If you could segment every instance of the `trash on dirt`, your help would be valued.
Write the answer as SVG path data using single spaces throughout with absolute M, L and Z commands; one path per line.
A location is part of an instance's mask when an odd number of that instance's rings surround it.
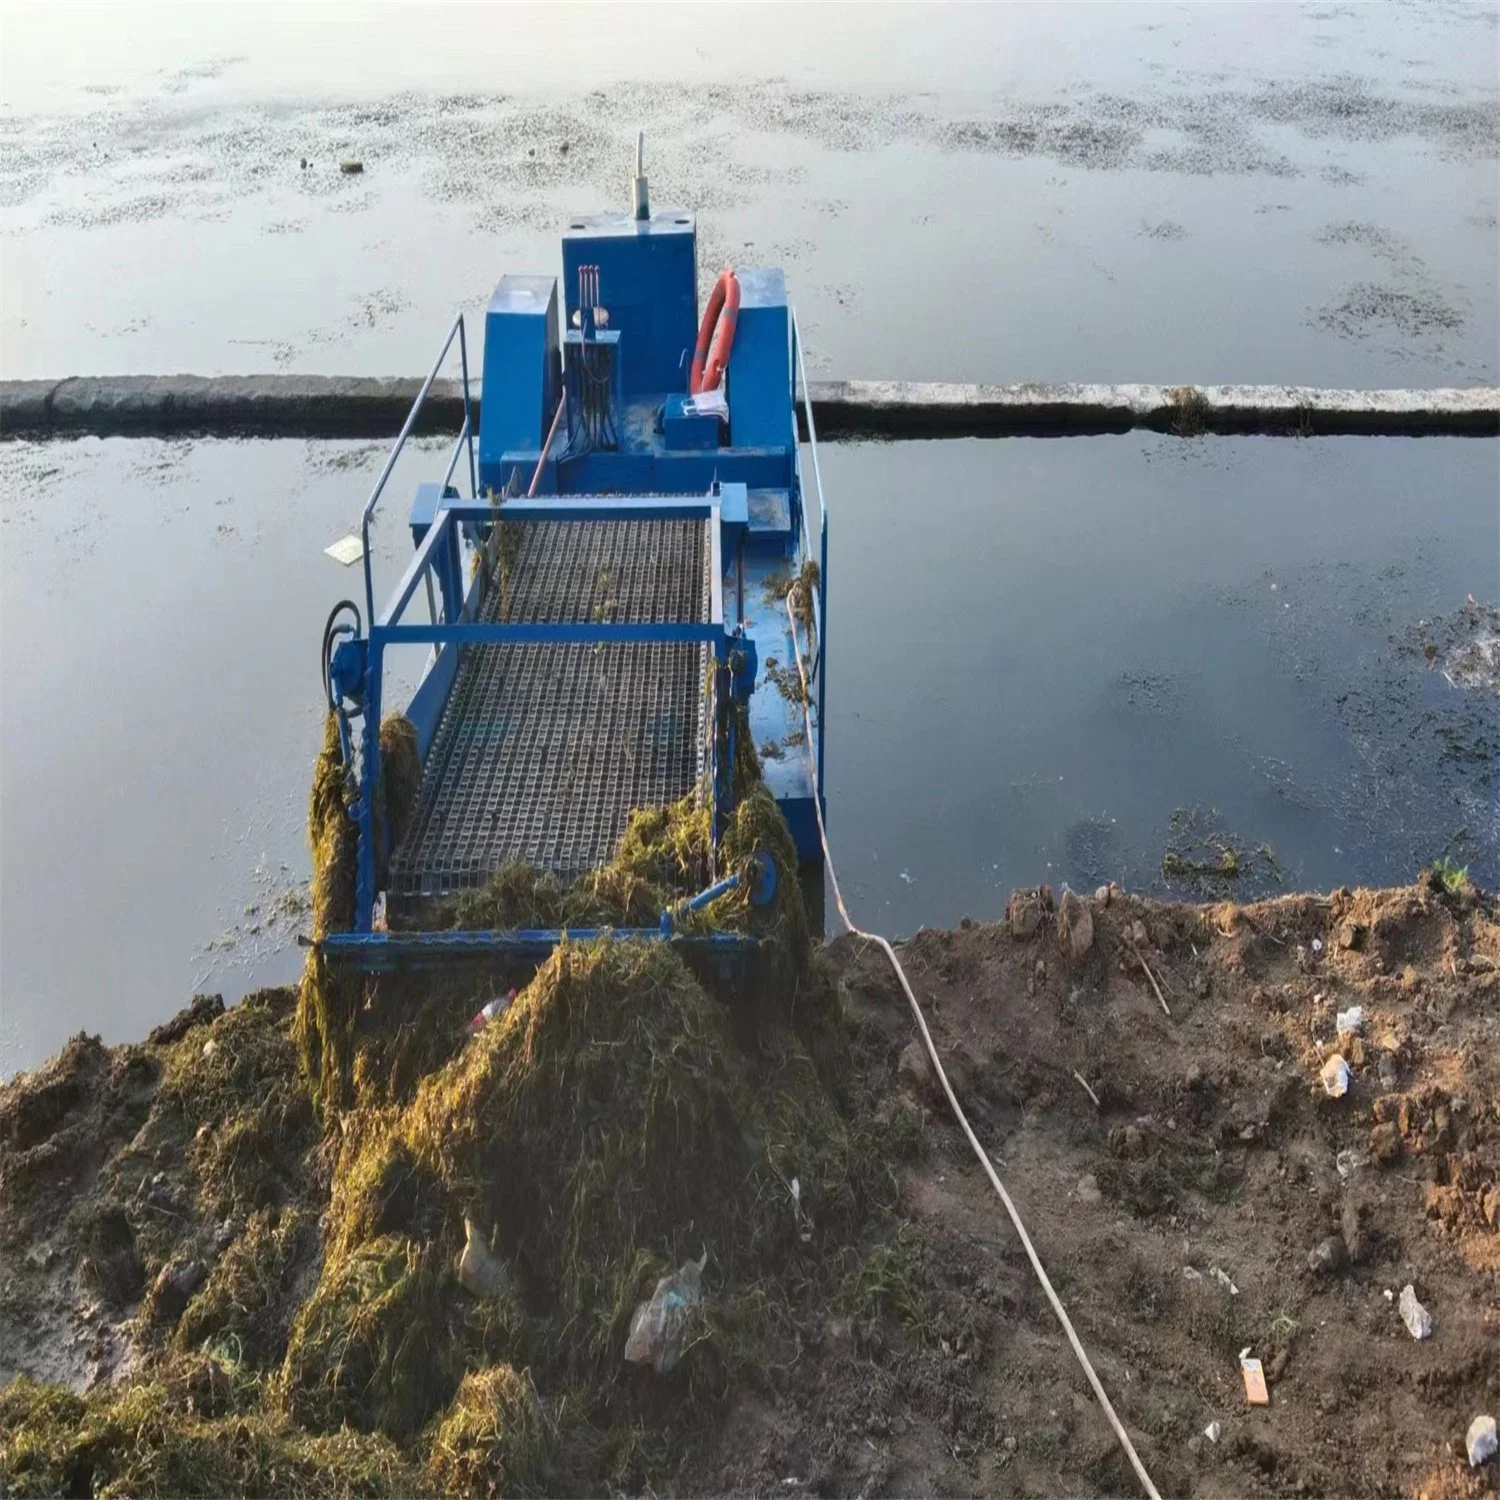
M 1322 952 L 1324 946 L 1322 940 L 1318 938 L 1313 938 L 1311 944 L 1312 953 L 1318 954 Z
M 351 158 L 341 160 L 339 164 L 340 172 L 347 175 L 361 174 L 364 170 L 362 160 Z
M 673 1274 L 660 1279 L 651 1297 L 639 1304 L 633 1316 L 624 1354 L 626 1362 L 651 1365 L 658 1373 L 668 1373 L 679 1363 L 683 1352 L 682 1341 L 689 1315 L 702 1299 L 701 1280 L 707 1257 L 706 1248 L 698 1261 L 687 1261 Z
M 461 1284 L 474 1295 L 486 1297 L 499 1297 L 509 1292 L 510 1282 L 504 1264 L 492 1251 L 482 1235 L 477 1230 L 471 1218 L 466 1215 L 464 1221 L 466 1242 L 458 1263 L 458 1276 Z
M 1398 1302 L 1398 1310 L 1408 1331 L 1415 1340 L 1427 1339 L 1432 1333 L 1432 1322 L 1430 1313 L 1418 1300 L 1411 1284 L 1407 1284 L 1402 1290 Z
M 1348 1091 L 1350 1080 L 1349 1067 L 1340 1053 L 1333 1053 L 1324 1064 L 1320 1076 L 1325 1092 L 1329 1097 L 1338 1098 L 1343 1097 Z
M 491 1021 L 504 1014 L 516 997 L 517 991 L 513 986 L 505 996 L 497 997 L 491 1000 L 476 1013 L 470 1023 L 471 1030 L 480 1031 Z
M 1247 1399 L 1250 1404 L 1269 1405 L 1269 1392 L 1261 1360 L 1249 1356 L 1250 1345 L 1240 1352 L 1239 1363 Z
M 1474 1418 L 1467 1430 L 1465 1440 L 1470 1466 L 1476 1468 L 1495 1454 L 1500 1447 L 1496 1419 L 1489 1415 L 1481 1415 Z
M 1239 1296 L 1239 1290 L 1227 1273 L 1221 1267 L 1213 1266 L 1210 1270 L 1209 1275 L 1232 1296 Z
M 1339 1178 L 1343 1181 L 1348 1181 L 1358 1169 L 1366 1164 L 1366 1158 L 1359 1152 L 1353 1148 L 1343 1148 L 1337 1153 L 1335 1165 Z
M 1216 1420 L 1210 1422 L 1204 1430 L 1204 1436 L 1212 1443 L 1216 1444 L 1219 1440 L 1222 1434 L 1221 1424 Z
M 1348 1009 L 1336 1012 L 1336 1030 L 1341 1036 L 1347 1034 L 1357 1034 L 1362 1030 L 1364 1019 L 1362 1006 L 1354 1005 Z

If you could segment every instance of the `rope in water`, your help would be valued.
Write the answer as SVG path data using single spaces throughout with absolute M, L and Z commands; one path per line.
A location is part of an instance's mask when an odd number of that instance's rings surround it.
M 813 802 L 828 874 L 838 911 L 849 932 L 879 947 L 891 963 L 907 999 L 929 1057 L 952 1112 L 1001 1201 L 1017 1233 L 1034 1272 L 1120 1444 L 1150 1500 L 1162 1499 L 1115 1411 L 1068 1316 L 1051 1283 L 1011 1197 L 966 1118 L 942 1064 L 919 1003 L 893 947 L 883 936 L 862 930 L 853 922 L 843 899 L 826 834 L 814 751 L 807 677 L 797 633 L 798 627 L 791 603 L 792 590 L 785 601 L 802 693 L 808 763 L 814 791 Z

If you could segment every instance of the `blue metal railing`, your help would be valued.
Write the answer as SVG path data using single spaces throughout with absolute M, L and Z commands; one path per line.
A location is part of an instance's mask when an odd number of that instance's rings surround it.
M 451 478 L 462 450 L 467 444 L 470 475 L 470 498 L 477 498 L 477 475 L 473 445 L 473 429 L 464 316 L 459 314 L 451 328 L 429 373 L 422 385 L 397 439 L 363 509 L 361 523 L 367 619 L 374 621 L 373 583 L 369 541 L 370 521 L 385 486 L 412 431 L 456 335 L 459 339 L 463 390 L 464 419 L 444 476 L 444 489 Z

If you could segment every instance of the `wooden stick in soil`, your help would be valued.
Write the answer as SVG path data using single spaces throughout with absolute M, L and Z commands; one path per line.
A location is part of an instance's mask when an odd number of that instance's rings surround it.
M 1085 1091 L 1093 1102 L 1096 1109 L 1101 1107 L 1099 1098 L 1093 1089 L 1077 1070 L 1073 1070 L 1073 1076 L 1075 1079 Z
M 1171 1013 L 1160 986 L 1144 957 L 1135 946 L 1131 943 L 1130 950 L 1137 960 L 1149 980 L 1164 1013 L 1170 1018 Z

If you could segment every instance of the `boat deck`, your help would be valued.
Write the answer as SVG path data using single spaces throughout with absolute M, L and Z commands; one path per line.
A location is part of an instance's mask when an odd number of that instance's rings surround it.
M 695 786 L 704 764 L 707 711 L 704 688 L 709 648 L 695 643 L 547 644 L 468 645 L 429 751 L 418 809 L 389 866 L 388 893 L 399 904 L 480 887 L 504 864 L 520 862 L 570 880 L 610 859 L 631 809 L 677 801 Z M 711 545 L 706 521 L 653 519 L 586 523 L 536 522 L 516 528 L 505 588 L 488 588 L 480 618 L 510 623 L 705 622 L 710 618 Z

